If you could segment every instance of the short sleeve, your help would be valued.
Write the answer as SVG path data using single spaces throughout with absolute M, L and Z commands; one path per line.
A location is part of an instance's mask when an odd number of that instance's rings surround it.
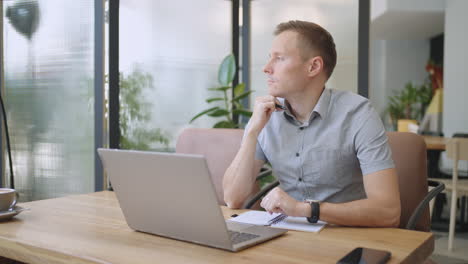
M 360 163 L 363 176 L 369 174 L 382 170 L 390 168 L 394 168 L 394 163 L 391 156 L 392 156 L 390 147 L 388 143 L 388 139 L 382 122 L 376 111 L 369 104 L 365 118 L 361 118 L 364 122 L 358 122 L 360 125 L 357 130 L 355 136 L 355 146 L 357 153 L 357 157 Z

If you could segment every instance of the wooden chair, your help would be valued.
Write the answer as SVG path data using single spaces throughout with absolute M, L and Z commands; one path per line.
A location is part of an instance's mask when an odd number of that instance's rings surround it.
M 222 186 L 224 174 L 226 170 L 232 162 L 240 147 L 244 130 L 242 129 L 199 128 L 187 128 L 179 135 L 176 145 L 176 153 L 196 154 L 203 155 L 206 159 L 214 187 L 216 191 L 218 202 L 221 205 L 225 205 L 224 194 Z M 271 169 L 266 167 L 265 166 L 257 177 L 259 179 L 271 174 Z M 252 191 L 252 196 L 260 190 L 259 186 L 255 185 Z M 259 208 L 259 203 L 255 202 L 250 205 L 257 209 Z
M 456 220 L 457 203 L 457 199 L 462 196 L 468 195 L 468 179 L 459 179 L 458 162 L 461 160 L 468 160 L 468 138 L 458 138 L 454 137 L 449 140 L 446 144 L 446 151 L 447 157 L 453 161 L 452 172 L 452 179 L 436 179 L 439 181 L 444 183 L 448 192 L 451 192 L 450 222 L 449 227 L 448 247 L 449 251 L 453 251 L 453 246 L 455 230 Z
M 402 132 L 387 132 L 388 139 L 399 180 L 401 207 L 400 228 L 429 232 L 430 230 L 430 222 L 429 203 L 434 197 L 444 189 L 444 185 L 436 181 L 428 181 L 427 173 L 426 158 L 426 145 L 422 137 L 414 133 Z M 428 191 L 428 186 L 433 186 L 432 190 Z
M 444 188 L 444 184 L 438 181 L 428 180 L 427 172 L 426 145 L 422 137 L 416 134 L 405 132 L 388 132 L 387 134 L 393 158 L 399 179 L 400 197 L 401 205 L 400 228 L 414 230 L 430 232 L 430 221 L 429 204 Z M 436 264 L 433 260 L 429 258 L 424 260 L 420 261 L 425 264 Z

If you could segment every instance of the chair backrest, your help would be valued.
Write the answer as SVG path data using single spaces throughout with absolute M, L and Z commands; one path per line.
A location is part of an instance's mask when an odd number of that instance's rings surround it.
M 447 151 L 442 151 L 440 156 L 439 167 L 441 172 L 443 176 L 447 178 L 451 178 L 454 172 L 454 168 L 453 165 L 456 161 L 448 155 L 447 146 L 449 144 L 449 140 L 455 138 L 468 138 L 468 133 L 458 132 L 457 132 L 452 135 L 452 138 L 448 139 L 445 144 L 445 150 Z M 464 178 L 468 177 L 468 161 L 460 159 L 459 160 L 457 173 L 459 177 Z
M 446 146 L 447 155 L 450 159 L 463 160 L 468 160 L 468 138 L 452 138 L 447 141 Z
M 456 133 L 454 133 L 452 137 L 455 138 L 468 138 L 468 133 L 458 132 Z
M 463 160 L 467 161 L 468 159 L 468 138 L 464 137 L 465 138 L 458 137 L 456 138 L 454 134 L 454 138 L 451 138 L 446 144 L 446 149 L 447 157 L 453 160 L 453 180 L 457 182 L 458 176 L 458 162 L 459 160 Z
M 207 163 L 217 195 L 218 203 L 222 205 L 225 205 L 222 185 L 224 173 L 231 163 L 239 150 L 243 134 L 243 129 L 229 129 L 207 128 L 187 128 L 179 135 L 176 145 L 176 153 L 196 154 L 200 154 L 205 156 Z
M 409 219 L 419 204 L 428 193 L 427 170 L 427 160 L 426 145 L 422 137 L 416 134 L 407 132 L 388 132 L 387 134 L 392 153 L 392 157 L 394 161 L 399 180 L 401 207 L 400 228 L 405 228 Z M 418 222 L 416 223 L 415 230 L 424 231 L 430 231 L 430 221 L 429 206 L 424 210 Z

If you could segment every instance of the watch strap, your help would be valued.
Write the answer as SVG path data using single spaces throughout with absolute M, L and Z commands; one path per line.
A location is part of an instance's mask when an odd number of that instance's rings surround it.
M 320 203 L 316 201 L 311 201 L 309 203 L 311 207 L 311 216 L 309 217 L 307 217 L 307 221 L 311 223 L 317 223 L 320 217 Z

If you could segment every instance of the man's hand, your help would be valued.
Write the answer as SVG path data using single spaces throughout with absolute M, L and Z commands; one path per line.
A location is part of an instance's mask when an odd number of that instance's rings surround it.
M 280 104 L 277 98 L 272 96 L 264 96 L 260 97 L 256 97 L 255 104 L 253 114 L 250 120 L 250 125 L 249 129 L 254 132 L 258 134 L 264 127 L 269 120 L 271 116 L 272 112 L 274 112 L 276 108 L 275 105 L 276 103 Z
M 265 196 L 262 200 L 261 205 L 267 212 L 272 213 L 283 213 L 289 216 L 298 216 L 298 207 L 301 203 L 290 196 L 280 188 L 276 187 Z

